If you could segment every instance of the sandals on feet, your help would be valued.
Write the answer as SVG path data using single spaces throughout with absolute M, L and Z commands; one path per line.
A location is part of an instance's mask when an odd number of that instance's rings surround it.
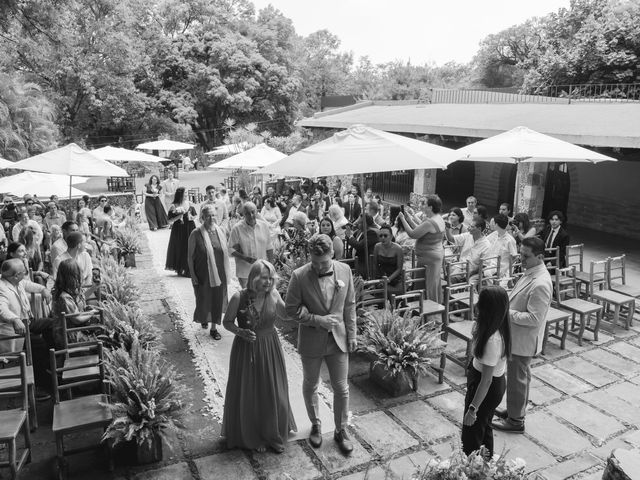
M 219 340 L 221 339 L 221 335 L 220 334 L 217 330 L 218 329 L 213 329 L 215 330 L 210 330 L 210 336 L 215 340 Z
M 201 323 L 201 327 L 204 329 L 207 329 L 209 325 L 207 324 L 209 323 Z
M 262 446 L 255 448 L 255 450 L 258 453 L 265 453 L 267 449 L 263 446 Z

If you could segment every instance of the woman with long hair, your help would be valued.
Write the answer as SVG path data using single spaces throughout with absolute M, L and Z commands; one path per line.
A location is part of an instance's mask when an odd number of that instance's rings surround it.
M 280 224 L 282 220 L 282 214 L 276 203 L 275 199 L 271 197 L 266 197 L 262 208 L 260 213 L 262 217 L 262 219 L 268 223 L 271 231 L 272 239 L 275 239 L 280 232 Z
M 368 281 L 367 270 L 367 258 L 365 258 L 365 251 L 372 253 L 376 244 L 378 243 L 378 229 L 370 214 L 365 214 L 366 232 L 358 231 L 353 233 L 350 225 L 346 225 L 345 236 L 347 243 L 354 249 L 356 256 L 356 272 Z M 375 272 L 368 272 L 371 275 Z
M 173 201 L 169 207 L 168 217 L 170 222 L 172 222 L 171 232 L 167 251 L 165 269 L 175 271 L 179 276 L 190 277 L 188 262 L 188 240 L 191 233 L 195 228 L 195 224 L 194 220 L 197 214 L 195 208 L 185 196 L 185 187 L 178 187 L 175 192 Z
M 388 283 L 387 289 L 388 293 L 388 298 L 390 301 L 392 295 L 402 294 L 404 290 L 403 281 L 404 253 L 402 247 L 394 242 L 392 227 L 387 224 L 383 224 L 380 228 L 378 233 L 379 241 L 375 246 L 373 252 L 373 262 L 376 269 L 376 274 L 375 278 L 387 277 Z
M 505 375 L 507 359 L 511 356 L 511 346 L 509 316 L 509 298 L 507 292 L 500 286 L 487 286 L 480 292 L 477 305 L 478 316 L 473 332 L 473 360 L 467 370 L 467 385 L 462 434 L 462 443 L 465 454 L 469 454 L 483 446 L 487 449 L 487 454 L 489 459 L 493 456 L 494 450 L 491 422 L 495 409 L 501 402 L 506 388 Z
M 522 212 L 516 214 L 513 219 L 511 223 L 511 233 L 514 237 L 519 245 L 524 238 L 532 237 L 536 236 L 536 231 L 535 227 L 531 226 L 529 217 L 527 213 Z
M 263 200 L 261 190 L 262 189 L 258 186 L 254 186 L 250 197 L 250 201 L 254 203 L 259 211 L 262 209 L 263 205 Z
M 26 259 L 28 264 L 28 268 L 32 270 L 34 281 L 43 285 L 46 285 L 49 275 L 43 271 L 43 262 L 40 245 L 36 242 L 35 233 L 32 227 L 28 226 L 19 233 L 18 242 L 24 245 L 26 253 Z
M 69 258 L 62 261 L 59 266 L 52 292 L 53 303 L 52 307 L 53 323 L 53 337 L 56 350 L 65 348 L 63 321 L 67 323 L 67 327 L 76 327 L 89 324 L 97 312 L 93 310 L 88 310 L 83 290 L 81 269 L 74 259 Z M 74 338 L 69 338 L 70 341 L 81 341 L 82 333 L 73 333 Z
M 334 223 L 329 216 L 326 216 L 320 220 L 319 227 L 319 233 L 328 235 L 333 243 L 334 256 L 334 260 L 339 260 L 343 258 L 344 254 L 344 243 L 342 239 L 338 236 L 334 227 Z
M 143 193 L 145 200 L 145 212 L 150 230 L 154 231 L 160 228 L 165 228 L 168 224 L 168 218 L 161 200 L 162 192 L 162 186 L 157 175 L 151 175 Z
M 224 327 L 235 335 L 230 355 L 229 374 L 225 398 L 223 432 L 228 448 L 244 448 L 264 452 L 269 447 L 277 453 L 285 452 L 289 432 L 297 430 L 289 400 L 288 383 L 283 352 L 277 332 L 274 326 L 276 318 L 287 318 L 283 300 L 274 288 L 277 281 L 275 269 L 271 263 L 258 259 L 252 266 L 247 279 L 247 288 L 235 294 L 231 299 L 223 321 Z

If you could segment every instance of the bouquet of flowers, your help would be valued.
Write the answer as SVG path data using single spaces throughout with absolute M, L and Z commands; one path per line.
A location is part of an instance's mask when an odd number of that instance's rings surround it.
M 448 459 L 433 459 L 424 468 L 420 467 L 416 473 L 412 476 L 412 480 L 524 480 L 528 477 L 525 472 L 526 464 L 521 458 L 506 460 L 506 452 L 493 459 L 487 460 L 488 453 L 483 446 L 481 449 L 467 456 L 460 447 L 454 451 Z

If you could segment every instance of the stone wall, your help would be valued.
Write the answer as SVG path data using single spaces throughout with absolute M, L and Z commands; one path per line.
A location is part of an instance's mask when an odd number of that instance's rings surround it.
M 109 200 L 110 205 L 121 208 L 124 210 L 128 210 L 135 202 L 135 195 L 131 192 L 126 193 L 106 193 L 104 194 Z M 66 211 L 72 211 L 76 209 L 78 199 L 72 199 L 70 202 L 68 198 L 60 198 L 58 202 L 61 207 Z M 90 195 L 90 203 L 89 208 L 92 210 L 98 206 L 98 197 L 103 195 Z M 47 205 L 48 199 L 41 199 L 43 204 Z M 141 202 L 141 197 L 137 199 Z

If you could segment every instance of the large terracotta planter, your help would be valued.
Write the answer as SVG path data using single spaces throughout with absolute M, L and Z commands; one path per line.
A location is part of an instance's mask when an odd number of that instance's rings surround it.
M 413 391 L 417 390 L 417 378 L 412 378 L 405 371 L 395 376 L 394 376 L 382 365 L 371 362 L 370 367 L 370 379 L 392 396 L 395 397 L 405 395 Z
M 152 438 L 151 442 L 145 442 L 140 445 L 136 445 L 136 451 L 137 463 L 141 465 L 158 462 L 163 459 L 162 438 L 156 433 Z

